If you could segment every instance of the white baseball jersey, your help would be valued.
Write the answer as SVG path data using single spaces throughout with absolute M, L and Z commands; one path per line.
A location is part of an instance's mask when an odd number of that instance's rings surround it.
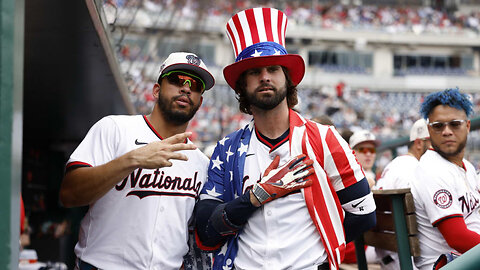
M 420 257 L 415 258 L 415 264 L 420 269 L 432 269 L 433 264 L 440 255 L 452 251 L 436 226 L 440 222 L 450 217 L 459 216 L 464 218 L 467 228 L 480 234 L 480 202 L 479 183 L 473 165 L 465 159 L 463 160 L 464 168 L 460 167 L 442 157 L 435 150 L 428 150 L 421 158 L 418 166 L 415 172 L 415 180 L 411 182 L 411 189 L 415 203 L 421 253 Z
M 77 257 L 101 269 L 179 269 L 182 264 L 182 257 L 188 252 L 188 224 L 191 217 L 197 197 L 206 178 L 208 159 L 199 149 L 180 151 L 189 157 L 189 161 L 171 160 L 174 166 L 152 170 L 138 168 L 90 206 L 89 210 L 81 222 L 79 241 L 75 248 Z M 106 116 L 93 126 L 68 161 L 67 168 L 74 166 L 96 166 L 104 164 L 132 150 L 162 139 L 144 116 Z
M 318 232 L 308 212 L 302 193 L 298 192 L 269 202 L 255 212 L 248 220 L 239 236 L 237 256 L 234 261 L 235 269 L 284 269 L 284 265 L 294 265 L 296 269 L 317 269 L 317 266 L 327 260 L 327 256 Z M 280 166 L 291 159 L 288 139 L 279 147 L 275 148 L 270 152 L 271 148 L 260 141 L 254 131 L 252 135 L 246 157 L 245 163 L 243 193 L 261 179 L 263 173 L 277 155 L 281 157 Z
M 408 155 L 403 155 L 397 157 L 387 164 L 383 171 L 380 179 L 378 180 L 374 189 L 391 189 L 410 188 L 410 182 L 414 180 L 415 174 L 415 170 L 419 163 L 419 162 L 414 156 Z M 397 253 L 386 250 L 375 248 L 376 253 L 378 258 L 381 259 L 389 256 L 394 260 L 386 264 L 380 261 L 381 269 L 384 270 L 394 270 L 401 269 Z
M 408 155 L 403 155 L 397 157 L 390 162 L 384 169 L 382 173 L 381 177 L 377 182 L 375 189 L 389 189 L 410 188 L 410 181 L 415 177 L 414 172 L 419 163 L 419 161 L 414 156 Z

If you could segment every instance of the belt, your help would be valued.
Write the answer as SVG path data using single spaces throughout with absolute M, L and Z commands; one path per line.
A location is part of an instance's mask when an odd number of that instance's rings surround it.
M 381 260 L 384 265 L 386 265 L 394 261 L 394 259 L 389 255 L 386 256 L 381 259 Z
M 324 263 L 320 265 L 319 264 L 317 269 L 320 270 L 328 270 L 330 269 L 329 264 L 327 261 L 326 263 Z
M 330 270 L 329 263 L 328 262 L 318 265 L 317 269 L 320 270 Z M 235 267 L 233 266 L 232 270 L 235 270 Z
M 99 270 L 98 268 L 78 258 L 77 257 L 77 261 L 78 269 L 81 270 Z

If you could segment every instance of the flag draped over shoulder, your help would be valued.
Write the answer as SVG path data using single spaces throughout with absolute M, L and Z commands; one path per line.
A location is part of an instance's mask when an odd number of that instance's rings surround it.
M 290 127 L 289 139 L 291 156 L 305 154 L 314 161 L 315 174 L 311 175 L 313 182 L 312 186 L 302 189 L 302 193 L 312 220 L 321 236 L 322 241 L 327 253 L 330 269 L 338 269 L 344 255 L 346 242 L 343 226 L 344 213 L 337 196 L 336 192 L 357 182 L 364 178 L 363 173 L 348 145 L 333 127 L 318 124 L 304 118 L 292 110 L 289 111 Z M 219 141 L 213 154 L 208 175 L 209 178 L 202 192 L 225 202 L 230 201 L 242 195 L 242 183 L 246 154 L 254 126 L 253 121 L 245 127 L 231 134 Z M 238 250 L 237 234 L 229 239 L 215 256 L 213 269 L 224 270 L 231 269 Z

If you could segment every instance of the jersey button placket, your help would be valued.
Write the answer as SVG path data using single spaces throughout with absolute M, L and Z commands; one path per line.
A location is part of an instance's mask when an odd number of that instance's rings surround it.
M 273 201 L 265 205 L 265 217 L 267 233 L 267 237 L 266 252 L 267 264 L 265 269 L 277 269 L 273 263 L 276 260 L 269 261 L 277 255 L 273 251 L 277 245 L 277 241 L 276 237 L 278 236 L 277 227 L 275 207 L 276 203 L 277 202 Z

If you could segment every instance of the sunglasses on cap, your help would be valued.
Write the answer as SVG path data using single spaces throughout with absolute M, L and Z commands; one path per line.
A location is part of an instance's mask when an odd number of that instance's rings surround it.
M 359 153 L 365 154 L 369 152 L 373 154 L 377 153 L 376 152 L 376 148 L 370 147 L 360 147 L 355 151 L 357 152 L 361 152 Z
M 169 83 L 180 87 L 185 86 L 183 85 L 188 84 L 190 89 L 193 91 L 199 92 L 203 92 L 205 88 L 205 84 L 203 80 L 199 77 L 190 73 L 182 71 L 171 71 L 167 73 L 166 73 L 161 76 L 161 78 L 167 78 L 167 79 Z
M 439 121 L 428 123 L 428 126 L 430 126 L 434 132 L 438 133 L 443 132 L 446 126 L 450 126 L 448 127 L 453 131 L 460 129 L 461 126 L 464 126 L 462 125 L 468 121 L 462 119 L 460 120 L 456 119 L 458 120 L 453 120 L 446 122 L 437 122 Z

